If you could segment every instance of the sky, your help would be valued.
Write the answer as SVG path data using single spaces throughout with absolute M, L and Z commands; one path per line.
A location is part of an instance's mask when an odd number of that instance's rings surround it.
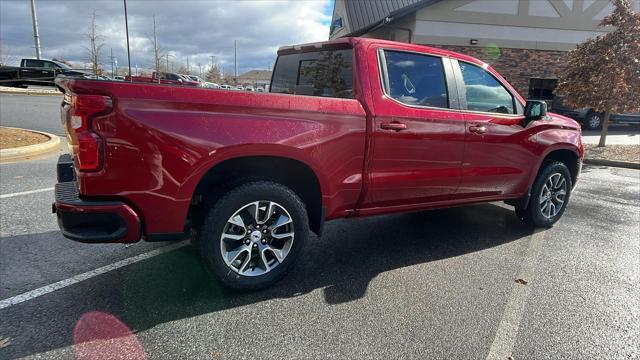
M 187 57 L 193 73 L 199 73 L 198 62 L 205 69 L 210 66 L 212 59 L 228 72 L 233 72 L 234 56 L 234 40 L 237 40 L 239 74 L 252 69 L 267 69 L 273 66 L 278 46 L 327 40 L 333 8 L 333 0 L 293 0 L 289 1 L 253 0 L 210 0 L 188 1 L 127 0 L 132 67 L 153 68 L 153 17 L 155 13 L 158 32 L 158 42 L 162 50 L 170 54 L 169 63 L 186 65 Z M 96 11 L 98 30 L 104 43 L 101 60 L 110 71 L 109 53 L 111 48 L 120 68 L 127 65 L 123 0 L 36 0 L 39 31 L 43 58 L 55 58 L 71 61 L 76 66 L 89 60 L 87 49 L 89 42 L 86 36 L 93 12 Z M 0 44 L 15 63 L 24 57 L 35 57 L 35 50 L 29 0 L 0 0 Z

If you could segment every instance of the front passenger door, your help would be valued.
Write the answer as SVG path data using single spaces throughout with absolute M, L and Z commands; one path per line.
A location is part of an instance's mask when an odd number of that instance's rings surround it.
M 506 195 L 520 195 L 527 187 L 530 173 L 536 157 L 525 145 L 534 134 L 523 127 L 523 106 L 498 78 L 487 69 L 477 65 L 461 61 L 453 61 L 454 69 L 458 78 L 461 107 L 465 110 L 466 140 L 461 182 L 455 196 L 461 198 L 500 198 Z

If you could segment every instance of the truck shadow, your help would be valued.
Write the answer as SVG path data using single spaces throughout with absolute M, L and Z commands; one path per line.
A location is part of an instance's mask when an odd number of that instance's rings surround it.
M 528 236 L 533 230 L 522 224 L 509 209 L 490 203 L 476 206 L 356 219 L 345 219 L 327 223 L 322 238 L 313 237 L 296 267 L 284 280 L 272 287 L 256 292 L 240 293 L 227 290 L 205 272 L 195 251 L 188 246 L 91 279 L 38 298 L 1 310 L 0 337 L 10 337 L 12 345 L 0 350 L 0 357 L 20 357 L 71 346 L 74 327 L 83 314 L 98 311 L 113 315 L 124 323 L 134 333 L 146 330 L 160 324 L 256 303 L 276 298 L 291 298 L 321 289 L 328 306 L 356 300 L 365 296 L 370 282 L 380 274 L 392 270 L 459 256 L 499 246 Z

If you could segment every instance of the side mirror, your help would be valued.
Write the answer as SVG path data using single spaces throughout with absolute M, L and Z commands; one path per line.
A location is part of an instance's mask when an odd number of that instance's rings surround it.
M 547 103 L 543 101 L 533 100 L 528 100 L 525 106 L 524 112 L 525 118 L 527 122 L 538 120 L 546 116 L 547 112 Z

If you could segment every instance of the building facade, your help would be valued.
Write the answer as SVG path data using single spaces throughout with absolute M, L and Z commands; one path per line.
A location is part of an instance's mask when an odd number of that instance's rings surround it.
M 347 36 L 361 36 L 415 43 L 438 47 L 460 52 L 476 57 L 490 64 L 498 71 L 525 97 L 551 100 L 557 81 L 557 77 L 564 64 L 564 56 L 580 42 L 608 31 L 598 26 L 601 20 L 612 11 L 613 5 L 610 0 L 368 0 L 335 0 L 330 39 Z M 640 0 L 632 0 L 632 7 L 640 12 Z
M 259 88 L 268 89 L 271 79 L 272 72 L 269 70 L 251 70 L 238 76 L 237 83 L 246 87 L 247 86 L 251 86 L 256 89 Z

